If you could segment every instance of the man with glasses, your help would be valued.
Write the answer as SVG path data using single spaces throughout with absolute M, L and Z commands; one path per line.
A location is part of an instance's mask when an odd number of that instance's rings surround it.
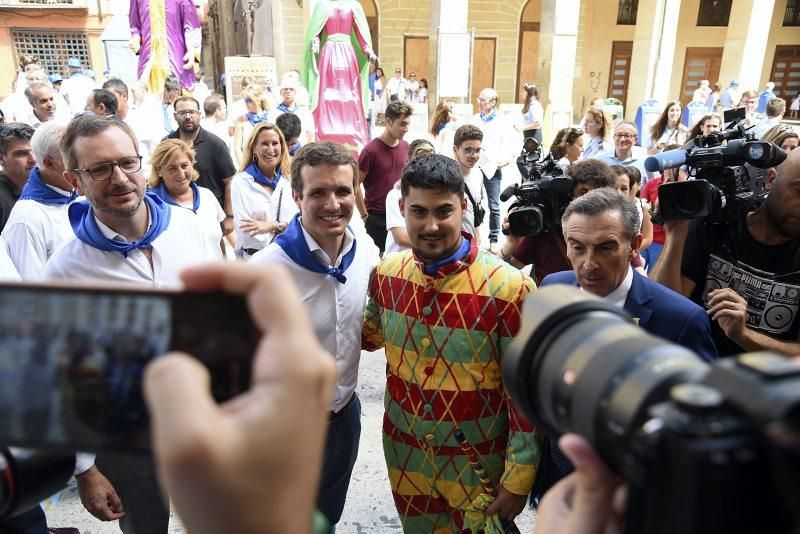
M 481 91 L 477 100 L 479 112 L 472 117 L 470 123 L 480 129 L 484 133 L 479 168 L 483 173 L 483 181 L 488 194 L 488 199 L 490 214 L 489 250 L 495 254 L 499 249 L 497 244 L 501 225 L 499 200 L 502 176 L 502 169 L 514 159 L 514 152 L 520 147 L 515 130 L 511 124 L 497 108 L 498 100 L 497 92 L 492 88 L 486 88 Z
M 642 176 L 642 185 L 643 187 L 649 177 L 653 177 L 653 173 L 649 173 L 644 166 L 644 162 L 647 157 L 647 153 L 645 149 L 635 145 L 637 138 L 637 128 L 635 124 L 627 121 L 622 121 L 615 127 L 613 137 L 614 145 L 613 150 L 606 152 L 600 152 L 593 156 L 594 158 L 604 162 L 608 165 L 619 165 L 636 167 L 640 172 Z
M 128 127 L 116 119 L 85 114 L 72 119 L 63 134 L 60 146 L 65 168 L 64 177 L 86 200 L 73 203 L 69 209 L 69 220 L 76 237 L 53 254 L 45 266 L 45 279 L 57 279 L 136 284 L 153 287 L 176 286 L 180 283 L 178 274 L 183 268 L 217 259 L 219 251 L 213 248 L 191 212 L 164 204 L 157 196 L 145 192 L 146 182 L 135 137 Z M 167 533 L 170 509 L 163 500 L 152 457 L 114 455 L 101 453 L 96 456 L 79 453 L 75 473 L 82 504 L 91 514 L 104 521 L 120 520 L 122 532 Z
M 386 86 L 386 92 L 389 96 L 390 102 L 406 99 L 406 94 L 408 83 L 406 79 L 402 77 L 402 72 L 400 68 L 396 68 L 394 72 L 394 77 L 389 79 Z
M 174 115 L 179 127 L 166 138 L 179 139 L 192 146 L 196 154 L 196 161 L 195 166 L 198 172 L 197 185 L 211 190 L 225 211 L 226 218 L 223 222 L 223 232 L 227 237 L 233 230 L 233 211 L 230 194 L 230 184 L 233 177 L 236 173 L 236 169 L 227 146 L 224 141 L 214 134 L 200 127 L 200 104 L 192 97 L 181 97 L 174 101 Z
M 483 221 L 485 214 L 485 210 L 482 206 L 486 195 L 483 180 L 483 176 L 477 165 L 480 158 L 482 147 L 483 132 L 474 125 L 464 125 L 457 129 L 454 136 L 454 157 L 464 177 L 466 195 L 468 200 L 462 223 L 463 230 L 474 236 L 476 243 L 480 242 L 479 228 Z

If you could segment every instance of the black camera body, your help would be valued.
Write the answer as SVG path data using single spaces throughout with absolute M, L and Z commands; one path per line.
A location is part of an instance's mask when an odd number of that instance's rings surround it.
M 525 301 L 521 329 L 504 356 L 503 377 L 512 399 L 535 425 L 554 436 L 573 431 L 587 439 L 611 468 L 622 475 L 630 485 L 626 521 L 627 533 L 737 533 L 794 531 L 800 522 L 800 364 L 773 353 L 753 353 L 708 364 L 689 350 L 643 332 L 620 308 L 566 285 L 541 288 Z
M 522 185 L 515 184 L 505 189 L 500 196 L 501 201 L 506 201 L 513 196 L 518 200 L 510 207 L 508 217 L 511 234 L 520 237 L 561 230 L 561 216 L 572 199 L 573 179 L 563 172 L 551 154 L 541 160 L 541 146 L 534 138 L 530 137 L 525 139 L 521 155 L 517 158 L 517 165 L 523 179 Z M 512 213 L 511 208 L 517 208 Z
M 702 219 L 710 223 L 726 223 L 735 221 L 758 206 L 766 196 L 766 169 L 780 164 L 787 155 L 771 142 L 753 140 L 740 124 L 727 130 L 697 137 L 680 149 L 659 154 L 647 158 L 645 165 L 648 171 L 662 171 L 667 168 L 675 168 L 685 164 L 689 167 L 691 180 L 661 184 L 658 192 L 661 220 Z

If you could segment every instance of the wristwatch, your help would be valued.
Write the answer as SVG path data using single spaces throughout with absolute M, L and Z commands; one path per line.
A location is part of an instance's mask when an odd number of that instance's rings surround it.
M 278 233 L 282 233 L 284 232 L 286 228 L 286 224 L 283 222 L 278 222 L 276 228 L 276 232 Z

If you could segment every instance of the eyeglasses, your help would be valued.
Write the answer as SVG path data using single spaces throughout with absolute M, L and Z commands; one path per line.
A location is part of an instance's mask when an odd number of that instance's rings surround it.
M 459 146 L 460 149 L 464 151 L 464 153 L 468 156 L 470 156 L 474 154 L 480 154 L 480 153 L 482 149 L 481 147 L 474 148 L 470 147 L 461 147 Z
M 636 137 L 636 135 L 628 134 L 614 134 L 614 138 L 624 140 L 628 140 L 632 139 Z
M 188 116 L 192 116 L 199 115 L 199 111 L 195 110 L 180 110 L 182 111 L 177 111 L 176 114 L 177 116 L 182 118 Z
M 109 179 L 113 174 L 114 166 L 119 167 L 124 174 L 129 175 L 138 172 L 141 168 L 142 156 L 138 155 L 134 157 L 125 157 L 114 163 L 102 163 L 87 169 L 75 168 L 72 172 L 84 172 L 89 174 L 94 181 L 103 181 Z

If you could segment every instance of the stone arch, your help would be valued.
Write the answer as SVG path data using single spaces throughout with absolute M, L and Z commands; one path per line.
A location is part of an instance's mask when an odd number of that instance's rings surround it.
M 539 36 L 541 16 L 541 0 L 528 0 L 521 11 L 519 26 L 519 40 L 517 64 L 517 83 L 515 89 L 517 101 L 521 103 L 521 86 L 528 82 L 536 82 L 539 44 Z

